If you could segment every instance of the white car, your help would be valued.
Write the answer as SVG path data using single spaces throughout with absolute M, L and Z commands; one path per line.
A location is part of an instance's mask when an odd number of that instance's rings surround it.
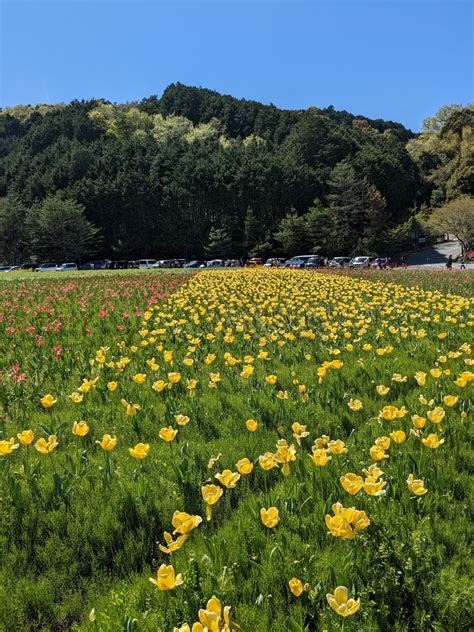
M 337 268 L 349 266 L 351 262 L 351 258 L 349 257 L 335 257 L 329 262 L 329 267 L 333 267 Z
M 13 271 L 18 270 L 19 270 L 19 267 L 17 266 L 1 266 L 0 269 L 0 273 L 4 273 Z
M 57 271 L 76 271 L 79 269 L 78 268 L 77 264 L 73 263 L 64 263 L 57 267 Z
M 35 270 L 35 272 L 53 272 L 57 271 L 58 267 L 56 264 L 52 263 L 43 263 L 45 264 L 40 264 Z
M 207 262 L 207 267 L 224 267 L 225 263 L 225 260 L 219 259 L 215 259 Z
M 350 267 L 357 268 L 369 268 L 371 263 L 374 259 L 374 257 L 364 256 L 360 256 L 353 258 L 350 264 Z
M 143 260 L 138 260 L 138 268 L 141 269 L 151 269 L 157 262 L 156 260 L 152 259 L 141 259 Z

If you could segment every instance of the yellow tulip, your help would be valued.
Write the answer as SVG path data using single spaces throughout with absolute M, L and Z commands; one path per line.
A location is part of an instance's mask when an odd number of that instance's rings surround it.
M 184 426 L 188 424 L 190 420 L 190 417 L 185 415 L 180 414 L 176 414 L 175 416 L 175 420 L 178 425 L 183 426 Z
M 223 489 L 213 484 L 209 484 L 201 487 L 201 492 L 203 499 L 206 504 L 206 516 L 207 520 L 210 520 L 212 516 L 212 506 L 216 504 L 223 494 Z
M 278 379 L 276 375 L 272 374 L 265 377 L 265 380 L 267 384 L 271 385 L 275 385 Z
M 440 439 L 438 435 L 434 433 L 430 433 L 426 438 L 422 438 L 422 442 L 425 446 L 430 448 L 431 449 L 437 449 L 440 445 L 444 443 L 445 439 Z
M 338 440 L 329 441 L 328 446 L 328 448 L 331 454 L 335 455 L 344 454 L 348 451 L 346 447 L 345 448 L 345 444 L 342 440 L 338 439 Z
M 397 430 L 390 433 L 390 436 L 395 443 L 399 444 L 405 441 L 406 439 L 406 433 L 402 430 Z
M 352 473 L 348 473 L 345 475 L 340 477 L 340 482 L 344 490 L 350 494 L 353 495 L 357 494 L 363 487 L 364 481 L 362 477 L 356 474 Z
M 376 437 L 374 444 L 384 450 L 388 450 L 390 446 L 390 438 L 386 436 Z
M 52 407 L 58 401 L 51 394 L 47 394 L 41 398 L 40 402 L 43 407 L 43 408 L 48 409 Z
M 127 400 L 123 399 L 121 399 L 121 405 L 125 408 L 127 416 L 132 416 L 136 415 L 139 410 L 141 409 L 140 405 L 127 402 Z
M 223 485 L 229 489 L 235 488 L 237 483 L 239 480 L 241 475 L 237 472 L 233 472 L 229 469 L 225 469 L 220 473 L 216 473 L 215 478 Z
M 427 411 L 427 416 L 429 420 L 433 423 L 438 424 L 442 421 L 446 414 L 443 408 L 439 407 L 435 407 L 434 409 Z
M 112 436 L 109 434 L 104 434 L 102 440 L 100 441 L 96 440 L 96 444 L 100 445 L 101 448 L 106 451 L 111 451 L 115 448 L 117 444 L 117 440 L 116 436 Z
M 13 437 L 7 440 L 0 440 L 0 456 L 6 456 L 13 453 L 19 446 L 19 444 L 15 444 L 15 440 Z
M 153 383 L 152 388 L 155 392 L 161 392 L 166 388 L 168 384 L 162 380 L 158 380 Z
M 348 589 L 343 586 L 339 586 L 335 589 L 334 594 L 327 593 L 326 598 L 328 603 L 333 610 L 342 617 L 346 617 L 354 614 L 360 609 L 360 599 L 355 600 L 348 597 Z
M 277 467 L 277 463 L 275 459 L 275 455 L 273 453 L 269 452 L 265 452 L 262 456 L 261 454 L 258 459 L 260 467 L 264 470 L 269 470 L 275 468 L 273 467 Z
M 166 546 L 160 544 L 159 548 L 163 553 L 170 554 L 180 549 L 188 538 L 188 534 L 179 535 L 174 541 L 171 534 L 167 532 L 164 532 L 164 538 L 166 542 Z
M 390 390 L 390 388 L 386 386 L 382 385 L 378 385 L 376 388 L 376 393 L 377 391 L 378 395 L 383 396 L 387 395 Z
M 306 426 L 299 423 L 298 422 L 294 422 L 291 427 L 293 435 L 297 442 L 299 446 L 301 442 L 301 439 L 306 437 L 309 436 L 309 432 L 306 430 Z
M 414 376 L 416 381 L 419 386 L 424 386 L 426 383 L 426 378 L 427 374 L 426 373 L 421 371 L 417 371 Z
M 84 421 L 79 421 L 81 422 L 74 422 L 72 429 L 72 433 L 76 436 L 82 437 L 86 436 L 89 432 L 89 428 L 88 424 Z
M 150 582 L 157 586 L 158 589 L 164 591 L 171 590 L 175 588 L 183 583 L 182 574 L 175 575 L 174 566 L 162 564 L 158 569 L 156 579 L 152 578 L 148 578 Z
M 242 369 L 241 376 L 244 379 L 249 379 L 253 374 L 255 370 L 255 368 L 251 365 L 244 365 Z
M 371 496 L 380 496 L 385 494 L 387 490 L 383 490 L 386 484 L 383 480 L 378 481 L 372 476 L 368 476 L 364 481 L 363 486 L 364 492 Z
M 174 532 L 172 533 L 177 533 L 181 535 L 185 535 L 189 533 L 194 529 L 201 524 L 202 520 L 200 516 L 196 515 L 192 515 L 182 511 L 175 511 L 172 517 L 171 523 L 174 528 Z
M 236 467 L 238 471 L 241 475 L 246 475 L 250 474 L 253 470 L 253 464 L 247 457 L 241 459 L 236 463 Z
M 144 460 L 147 456 L 149 452 L 150 446 L 149 444 L 137 443 L 134 448 L 129 448 L 128 453 L 134 458 L 138 460 Z
M 206 609 L 200 609 L 198 614 L 199 618 L 199 622 L 195 623 L 192 628 L 192 632 L 219 632 L 220 629 L 224 632 L 230 631 L 231 627 L 230 616 L 230 606 L 226 606 L 222 609 L 221 603 L 214 595 L 207 603 Z
M 458 396 L 449 395 L 445 395 L 447 396 L 444 396 L 443 401 L 446 406 L 451 407 L 455 405 L 458 402 L 459 398 Z
M 420 496 L 425 494 L 429 491 L 424 488 L 424 482 L 419 479 L 414 479 L 413 474 L 410 474 L 406 482 L 410 491 L 416 495 Z
M 247 430 L 251 432 L 255 432 L 257 430 L 258 426 L 258 424 L 256 420 L 252 419 L 248 419 L 245 423 Z
M 303 584 L 301 580 L 296 578 L 292 578 L 289 582 L 289 586 L 291 593 L 297 597 L 298 597 L 303 593 L 304 589 L 304 588 Z
M 53 452 L 58 445 L 57 437 L 54 435 L 49 435 L 47 442 L 44 438 L 40 438 L 35 444 L 36 450 L 42 454 L 48 454 Z
M 83 394 L 82 394 L 78 392 L 73 392 L 72 394 L 67 397 L 74 403 L 81 403 L 83 400 Z
M 360 400 L 351 398 L 347 403 L 348 407 L 353 411 L 358 411 L 362 409 L 363 408 L 363 404 Z
M 28 429 L 21 432 L 17 434 L 17 437 L 22 445 L 28 446 L 33 442 L 34 438 L 34 434 L 32 430 Z
M 269 507 L 268 509 L 262 508 L 260 510 L 260 515 L 261 521 L 264 526 L 268 528 L 274 528 L 280 521 L 278 509 L 275 507 Z
M 168 427 L 164 427 L 160 429 L 159 434 L 159 438 L 168 443 L 171 443 L 175 438 L 178 432 L 178 429 L 175 429 L 170 426 Z
M 426 418 L 419 416 L 415 414 L 416 415 L 412 415 L 411 419 L 413 424 L 415 428 L 420 429 L 424 428 L 424 427 L 426 423 Z
M 332 457 L 328 454 L 327 450 L 320 448 L 322 449 L 317 449 L 313 450 L 312 454 L 309 455 L 315 465 L 319 467 L 323 467 L 330 461 Z
M 146 374 L 138 373 L 134 375 L 132 379 L 134 383 L 138 385 L 142 385 L 145 383 L 146 379 Z
M 118 384 L 116 381 L 111 381 L 107 383 L 107 388 L 110 392 L 114 392 L 117 388 Z
M 172 385 L 176 384 L 180 381 L 181 377 L 181 374 L 178 372 L 171 372 L 167 374 L 169 384 Z

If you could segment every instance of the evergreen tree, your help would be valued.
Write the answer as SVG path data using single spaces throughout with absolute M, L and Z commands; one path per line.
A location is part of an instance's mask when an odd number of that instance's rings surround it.
M 219 258 L 228 259 L 232 254 L 232 242 L 230 237 L 226 230 L 222 228 L 216 228 L 212 227 L 209 234 L 208 244 L 204 249 L 207 256 L 212 259 L 215 258 Z
M 0 199 L 0 261 L 6 264 L 18 264 L 23 262 L 28 258 L 30 251 L 30 238 L 28 229 L 25 222 L 27 209 L 15 195 L 10 195 Z
M 48 197 L 37 207 L 30 211 L 28 219 L 28 226 L 31 233 L 32 245 L 35 252 L 39 257 L 52 262 L 78 261 L 94 253 L 98 242 L 98 231 L 91 222 L 86 219 L 83 206 L 72 200 L 57 195 Z

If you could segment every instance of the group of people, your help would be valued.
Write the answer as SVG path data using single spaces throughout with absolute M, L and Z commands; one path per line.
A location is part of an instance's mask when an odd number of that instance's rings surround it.
M 446 268 L 451 271 L 453 264 L 453 259 L 452 255 L 449 255 L 446 264 Z M 464 255 L 461 255 L 459 259 L 460 264 L 460 269 L 466 269 Z

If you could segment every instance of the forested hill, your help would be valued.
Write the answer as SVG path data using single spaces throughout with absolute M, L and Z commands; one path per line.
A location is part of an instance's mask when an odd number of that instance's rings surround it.
M 99 100 L 8 108 L 0 113 L 0 260 L 13 263 L 35 257 L 79 259 L 93 254 L 110 258 L 232 256 L 292 254 L 301 249 L 329 255 L 376 251 L 389 248 L 395 234 L 407 232 L 414 211 L 435 205 L 458 194 L 473 192 L 471 156 L 465 145 L 466 128 L 472 129 L 472 108 L 449 110 L 434 131 L 428 130 L 417 138 L 400 124 L 314 107 L 299 111 L 291 111 L 173 83 L 160 98 L 153 96 L 136 103 L 114 104 Z M 64 244 L 61 253 L 54 252 L 56 242 Z M 93 226 L 99 230 L 99 239 L 94 238 Z

